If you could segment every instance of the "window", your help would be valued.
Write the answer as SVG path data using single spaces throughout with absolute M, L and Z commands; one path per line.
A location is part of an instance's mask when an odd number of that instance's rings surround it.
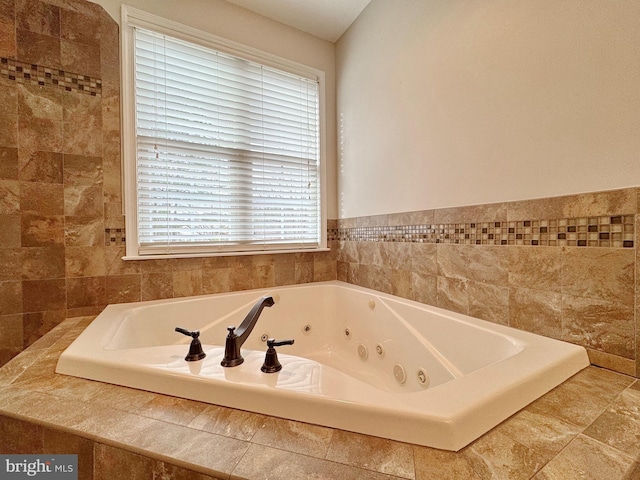
M 127 258 L 264 252 L 326 249 L 326 224 L 324 219 L 321 192 L 323 184 L 321 124 L 323 73 L 209 35 L 127 7 L 123 7 L 124 111 L 125 203 L 127 238 Z

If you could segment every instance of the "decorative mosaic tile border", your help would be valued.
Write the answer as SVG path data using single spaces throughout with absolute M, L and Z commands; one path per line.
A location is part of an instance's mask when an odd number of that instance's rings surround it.
M 102 94 L 102 83 L 101 79 L 34 64 L 30 64 L 3 57 L 0 57 L 0 76 L 23 83 L 40 86 L 53 86 L 66 90 L 96 96 Z
M 124 246 L 126 242 L 125 232 L 125 228 L 105 228 L 105 246 Z
M 329 238 L 334 240 L 388 242 L 442 243 L 474 245 L 517 245 L 540 246 L 576 246 L 626 248 L 634 248 L 635 215 L 616 215 L 610 216 L 547 220 L 530 220 L 503 222 L 484 222 L 457 224 L 385 226 L 342 228 L 329 232 Z

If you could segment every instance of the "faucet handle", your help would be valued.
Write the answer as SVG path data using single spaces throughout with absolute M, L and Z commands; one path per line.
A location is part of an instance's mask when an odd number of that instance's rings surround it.
M 189 362 L 202 360 L 206 357 L 199 339 L 200 332 L 198 330 L 190 331 L 179 327 L 175 327 L 175 331 L 184 335 L 193 337 L 190 345 L 189 352 L 185 358 L 185 360 Z
M 267 341 L 267 346 L 270 348 L 278 346 L 289 345 L 293 345 L 294 343 L 294 339 L 288 340 L 277 341 L 273 338 L 269 338 Z
M 289 345 L 295 344 L 293 339 L 289 340 L 276 341 L 273 337 L 267 340 L 268 349 L 266 353 L 264 362 L 260 370 L 265 373 L 275 373 L 281 370 L 282 366 L 278 360 L 277 353 L 274 347 L 278 346 Z

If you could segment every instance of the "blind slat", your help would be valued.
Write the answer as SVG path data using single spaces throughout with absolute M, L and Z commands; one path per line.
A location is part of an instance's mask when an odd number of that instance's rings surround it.
M 182 252 L 191 245 L 196 249 L 234 245 L 255 249 L 257 243 L 268 249 L 278 245 L 288 248 L 297 245 L 301 248 L 320 245 L 319 152 L 319 115 L 317 82 L 166 36 L 135 28 L 138 209 L 138 235 L 142 251 Z

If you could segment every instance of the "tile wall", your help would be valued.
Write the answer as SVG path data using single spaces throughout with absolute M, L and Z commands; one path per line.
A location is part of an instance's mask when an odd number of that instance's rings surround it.
M 311 253 L 134 262 L 122 262 L 125 238 L 121 204 L 119 41 L 117 25 L 100 6 L 83 0 L 0 0 L 0 366 L 67 317 L 98 313 L 106 304 L 201 294 L 336 279 L 336 253 Z
M 68 316 L 95 314 L 107 304 L 193 295 L 334 279 L 338 279 L 587 346 L 593 363 L 635 376 L 640 370 L 636 289 L 638 189 L 461 208 L 445 209 L 331 221 L 329 229 L 332 252 L 134 262 L 121 261 L 126 240 L 121 209 L 121 193 L 118 38 L 117 24 L 97 5 L 81 0 L 0 0 L 0 237 L 0 366 Z
M 636 276 L 638 234 L 637 221 L 639 188 L 544 199 L 356 218 L 340 220 L 332 235 L 339 240 L 338 279 L 532 332 L 582 345 L 588 348 L 592 363 L 633 375 L 639 373 L 638 342 L 639 323 L 636 308 Z

